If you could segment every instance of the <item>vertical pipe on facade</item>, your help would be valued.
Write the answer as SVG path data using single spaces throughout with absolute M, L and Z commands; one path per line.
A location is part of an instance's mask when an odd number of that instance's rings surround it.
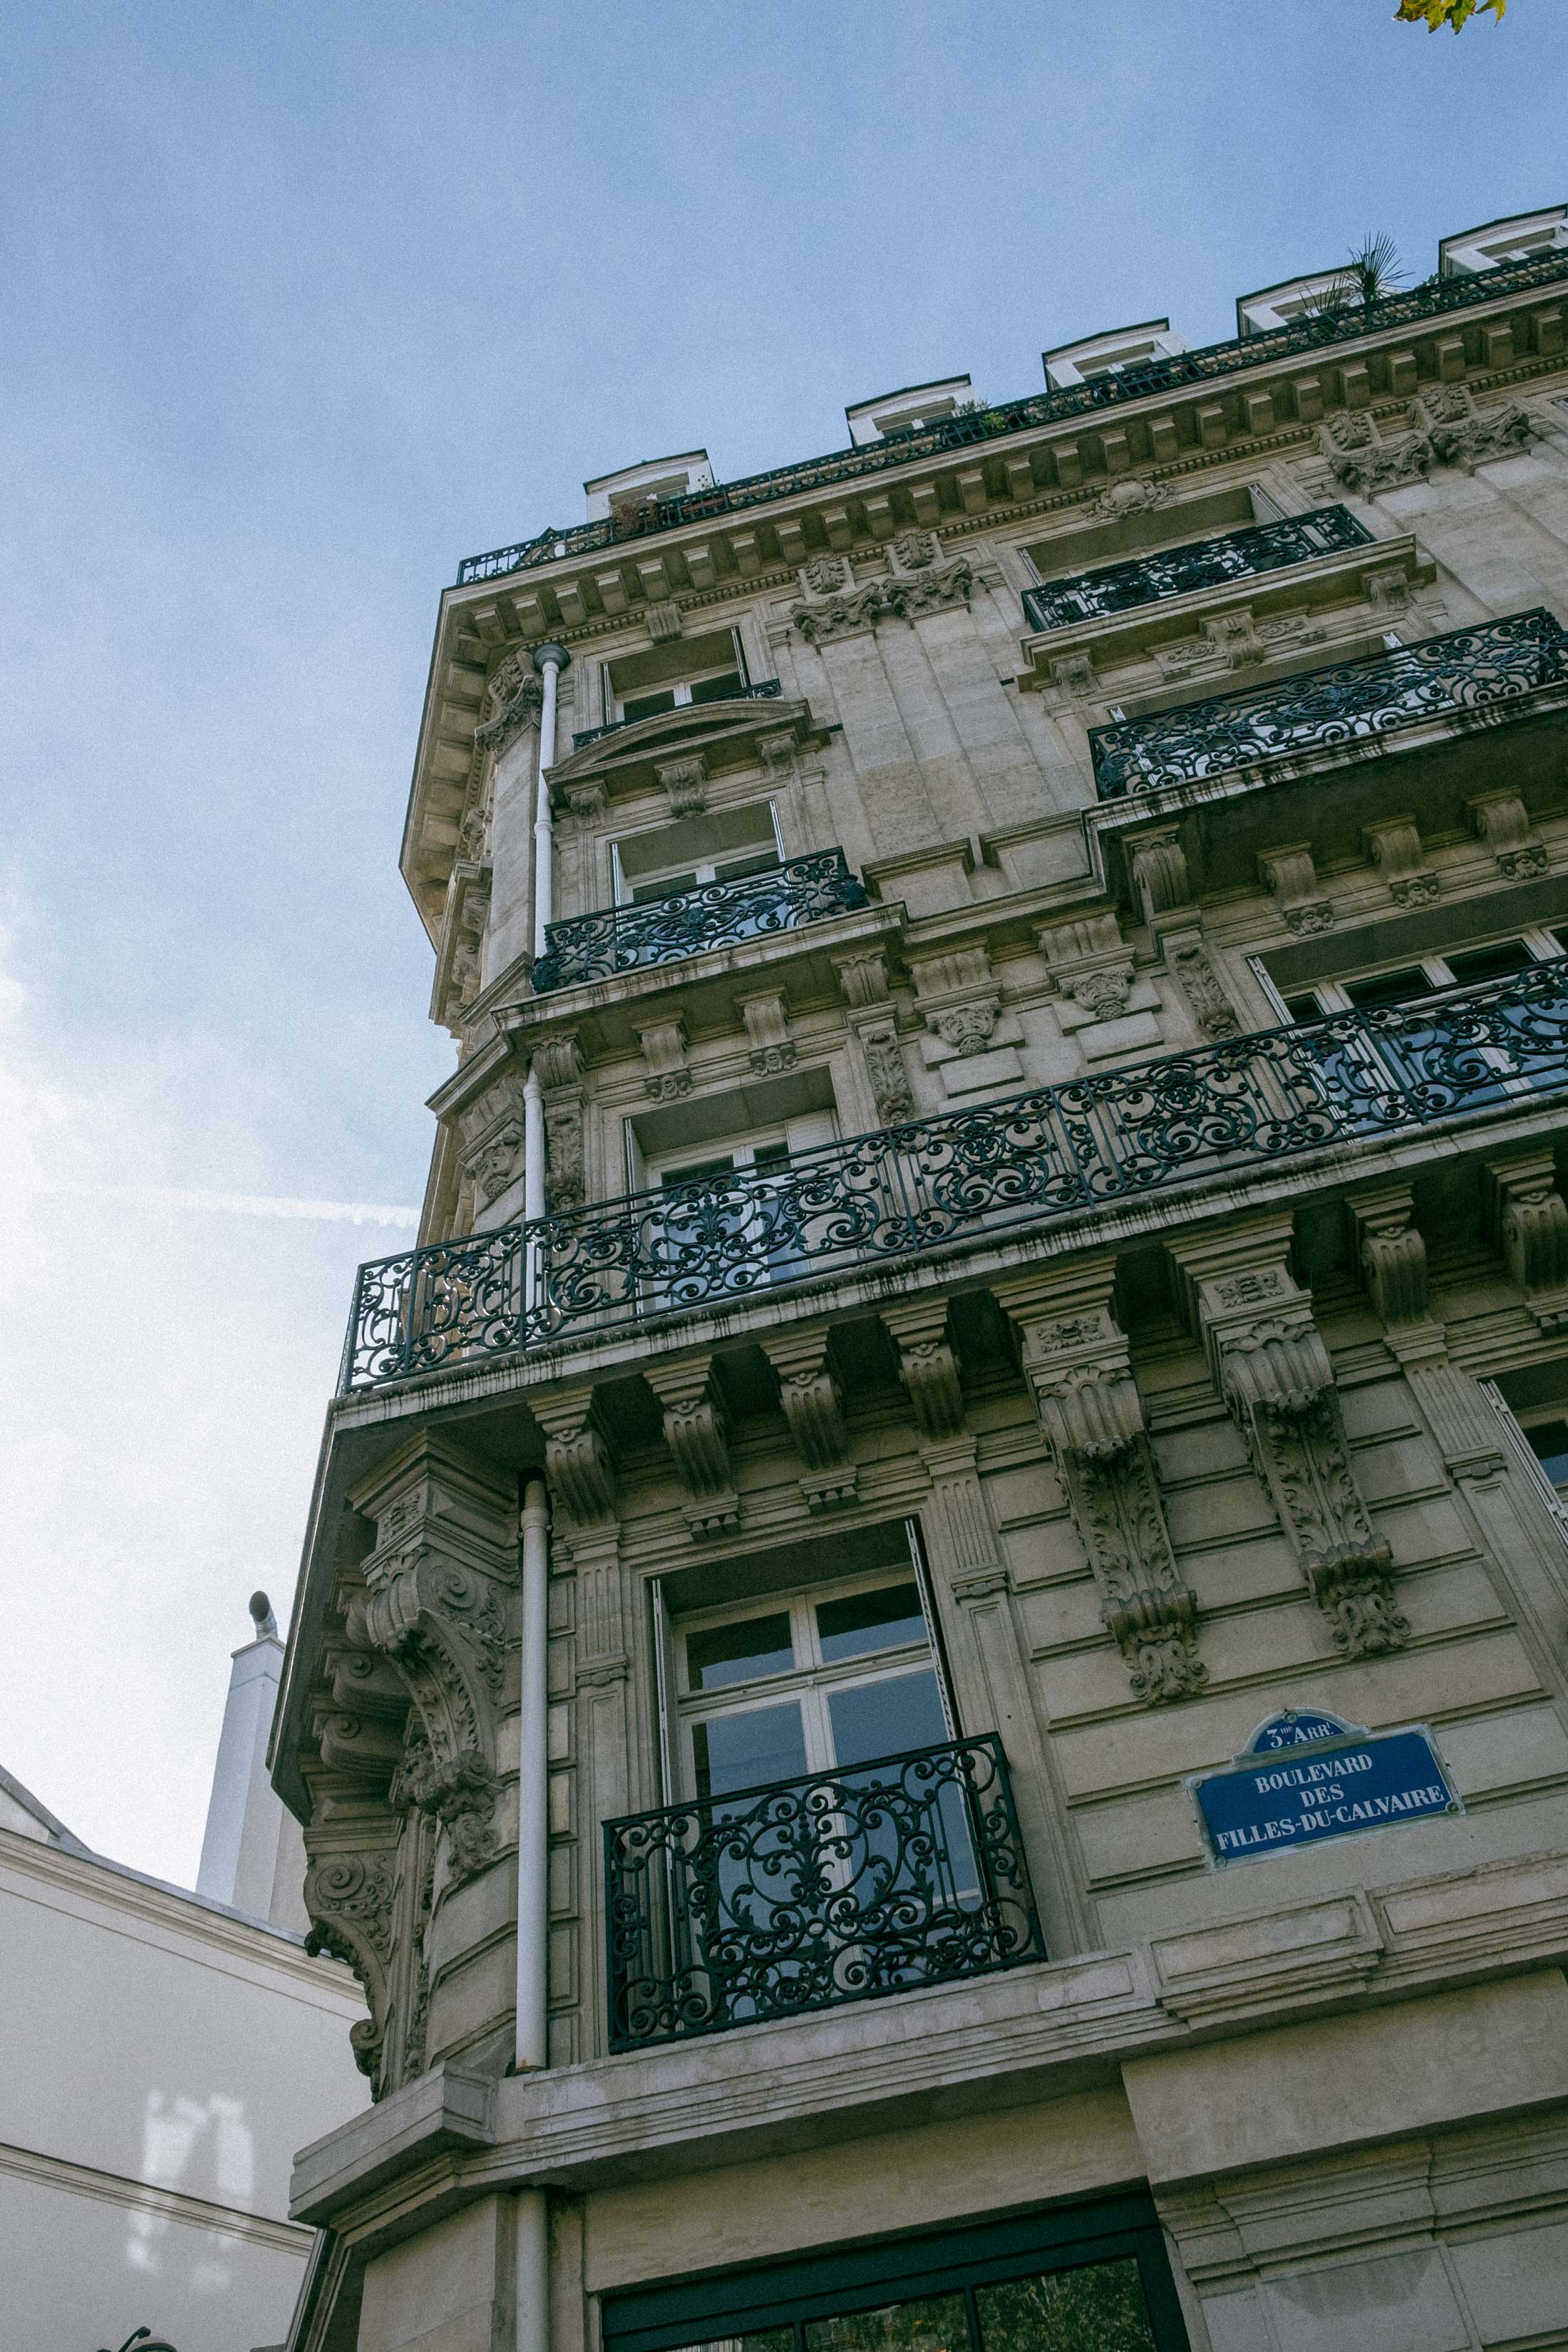
M 541 1290 L 539 1254 L 542 1245 L 536 1229 L 545 1213 L 546 1138 L 542 1088 L 531 1065 L 523 1087 L 524 1129 L 523 1145 L 523 1212 L 525 1225 L 523 1243 L 523 1279 L 525 1320 L 532 1315 Z
M 515 2063 L 518 2072 L 541 2070 L 547 2063 L 548 1851 L 548 1514 L 545 1484 L 536 1476 L 525 1482 L 521 1517 L 521 1574 L 520 1664 L 520 1769 L 518 1787 L 517 1938 Z M 549 2216 L 546 2192 L 525 2188 L 515 2197 L 515 2352 L 549 2352 Z
M 559 677 L 570 658 L 566 647 L 550 640 L 533 648 L 532 663 L 543 681 L 534 827 L 535 869 L 533 954 L 542 955 L 548 947 L 547 929 L 552 914 L 552 833 L 549 772 L 555 761 Z

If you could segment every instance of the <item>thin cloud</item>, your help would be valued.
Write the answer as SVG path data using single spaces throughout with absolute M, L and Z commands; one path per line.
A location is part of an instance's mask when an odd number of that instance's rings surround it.
M 128 1204 L 186 1209 L 245 1216 L 328 1221 L 404 1228 L 416 1227 L 419 1212 L 409 1206 L 225 1192 L 214 1190 L 67 1182 L 56 1188 L 69 1198 L 122 1202 Z

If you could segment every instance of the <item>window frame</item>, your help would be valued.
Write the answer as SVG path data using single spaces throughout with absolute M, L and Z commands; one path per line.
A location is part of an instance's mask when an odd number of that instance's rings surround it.
M 733 658 L 731 662 L 705 667 L 686 677 L 624 694 L 616 689 L 611 674 L 612 663 L 606 660 L 601 664 L 601 692 L 609 724 L 617 725 L 637 723 L 626 716 L 625 702 L 668 691 L 673 694 L 673 710 L 693 708 L 692 688 L 737 672 L 742 693 L 752 682 L 741 628 L 731 624 L 729 629 Z M 637 715 L 643 719 L 671 714 L 645 712 Z M 615 658 L 625 660 L 636 647 Z

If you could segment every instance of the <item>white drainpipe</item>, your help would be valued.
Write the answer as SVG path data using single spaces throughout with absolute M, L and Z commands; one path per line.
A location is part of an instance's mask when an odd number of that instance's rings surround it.
M 535 1476 L 525 1483 L 521 1521 L 521 1662 L 515 2062 L 519 2074 L 539 2070 L 547 2064 L 548 1840 L 548 1515 L 545 1484 Z M 518 2191 L 515 2201 L 516 2352 L 549 2352 L 549 2216 L 546 2192 L 533 2189 Z
M 556 756 L 558 683 L 561 671 L 569 665 L 570 656 L 564 646 L 549 640 L 533 648 L 532 661 L 543 682 L 534 829 L 535 875 L 533 952 L 536 957 L 544 954 L 547 944 L 546 931 L 553 908 L 552 813 L 548 774 Z
M 524 1136 L 523 1141 L 524 1183 L 523 1214 L 526 1224 L 533 1225 L 546 1214 L 546 1137 L 542 1089 L 531 1065 L 523 1087 Z M 531 1235 L 524 1243 L 523 1282 L 525 1312 L 531 1312 L 540 1293 L 539 1241 Z

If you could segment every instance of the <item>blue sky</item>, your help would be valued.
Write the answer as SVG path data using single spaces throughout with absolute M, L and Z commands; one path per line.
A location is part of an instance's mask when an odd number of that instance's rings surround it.
M 354 1261 L 399 1244 L 395 1226 L 222 1206 L 236 1195 L 409 1207 L 419 1200 L 430 1131 L 422 1099 L 450 1066 L 450 1044 L 426 1022 L 430 959 L 395 865 L 437 593 L 462 555 L 581 514 L 584 477 L 702 443 L 725 478 L 842 445 L 846 402 L 964 369 L 993 399 L 1036 390 L 1044 346 L 1165 312 L 1194 343 L 1233 332 L 1235 294 L 1340 258 L 1365 229 L 1388 228 L 1419 276 L 1444 232 L 1560 197 L 1568 34 L 1562 0 L 1519 0 L 1457 39 L 1391 24 L 1392 0 L 835 0 L 809 10 L 771 0 L 627 0 L 563 11 L 489 0 L 268 0 L 265 7 L 56 4 L 10 15 L 0 126 L 0 455 L 7 529 L 0 553 L 0 1366 L 9 1450 L 0 1467 L 7 1639 L 0 1657 L 0 1759 L 104 1851 L 177 1880 L 193 1877 L 227 1663 L 257 1581 L 286 1610 Z

